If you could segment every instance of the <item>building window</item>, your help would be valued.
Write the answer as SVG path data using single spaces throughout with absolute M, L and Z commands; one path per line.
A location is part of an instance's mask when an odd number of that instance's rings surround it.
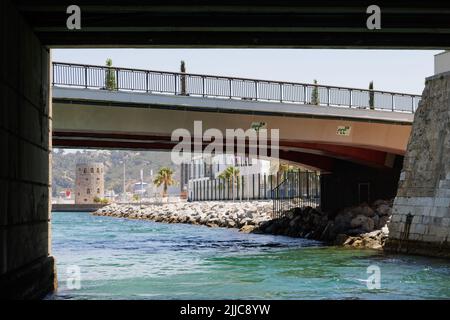
M 87 194 L 90 194 L 90 189 L 88 188 L 87 190 Z
M 101 189 L 97 188 L 97 194 L 100 194 L 100 190 Z
M 91 168 L 90 171 L 92 173 L 94 173 L 94 168 Z
M 87 202 L 87 199 L 84 199 L 84 202 Z
M 85 173 L 87 173 L 87 169 L 85 167 L 83 171 Z
M 97 173 L 100 173 L 100 168 L 97 168 Z

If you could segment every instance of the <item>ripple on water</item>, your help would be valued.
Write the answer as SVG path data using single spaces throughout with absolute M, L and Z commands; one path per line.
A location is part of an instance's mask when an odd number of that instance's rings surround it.
M 239 233 L 237 230 L 178 224 L 161 224 L 148 221 L 132 220 L 93 216 L 86 213 L 53 213 L 53 253 L 56 257 L 59 286 L 58 294 L 48 298 L 57 299 L 262 299 L 415 299 L 450 298 L 450 263 L 445 260 L 396 255 L 384 255 L 376 251 L 326 247 L 315 241 L 278 236 Z M 72 265 L 79 265 L 81 270 L 81 290 L 68 290 L 66 286 L 66 268 Z M 367 290 L 367 267 L 374 264 L 381 269 L 381 290 Z

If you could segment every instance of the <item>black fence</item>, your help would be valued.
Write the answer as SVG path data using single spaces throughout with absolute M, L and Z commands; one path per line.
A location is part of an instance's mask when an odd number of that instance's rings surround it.
M 290 171 L 280 175 L 255 174 L 246 176 L 238 176 L 227 179 L 199 179 L 190 182 L 189 201 L 235 201 L 258 200 L 273 200 L 273 207 L 272 218 L 279 218 L 288 210 L 292 208 L 309 206 L 314 207 L 319 207 L 321 199 L 320 192 L 320 176 L 317 172 Z
M 315 172 L 305 172 L 295 171 L 286 173 L 282 182 L 274 188 L 272 192 L 273 204 L 273 209 L 272 218 L 274 219 L 282 217 L 287 210 L 298 207 L 319 207 L 321 199 L 320 190 L 320 175 Z
M 314 105 L 354 108 L 384 110 L 395 112 L 403 112 L 414 113 L 421 98 L 419 95 L 353 88 L 329 86 L 315 84 L 295 83 L 231 77 L 158 71 L 122 68 L 64 63 L 54 62 L 53 67 L 53 85 L 95 89 L 113 90 L 202 97 L 259 101 L 268 101 Z

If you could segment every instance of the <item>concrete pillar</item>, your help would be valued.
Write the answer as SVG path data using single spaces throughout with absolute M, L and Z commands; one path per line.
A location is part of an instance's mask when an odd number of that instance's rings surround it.
M 1 41 L 0 60 L 0 211 L 0 298 L 40 298 L 55 288 L 55 280 L 54 261 L 50 254 L 50 218 L 49 214 L 50 174 L 49 169 L 51 141 L 50 137 L 51 110 L 50 95 L 50 51 L 42 45 L 9 0 L 0 2 L 0 37 Z
M 399 186 L 393 209 L 393 214 L 389 228 L 389 239 L 386 244 L 385 250 L 392 251 L 426 255 L 450 257 L 449 237 L 450 233 L 450 72 L 436 75 L 427 79 L 421 103 L 416 113 L 400 179 Z

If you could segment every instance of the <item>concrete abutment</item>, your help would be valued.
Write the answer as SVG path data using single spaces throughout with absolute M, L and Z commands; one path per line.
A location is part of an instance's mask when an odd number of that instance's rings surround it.
M 425 255 L 450 257 L 450 247 L 449 243 L 450 231 L 450 71 L 428 78 L 420 105 L 416 113 L 400 179 L 398 192 L 394 202 L 393 215 L 389 228 L 390 233 L 385 249 L 389 251 Z
M 0 1 L 0 31 L 1 35 L 0 80 L 0 148 L 1 152 L 0 165 L 0 298 L 25 299 L 41 298 L 56 288 L 56 280 L 54 263 L 50 249 L 51 236 L 50 231 L 50 157 L 51 143 L 50 136 L 51 118 L 50 65 L 50 51 L 41 43 L 10 1 Z

